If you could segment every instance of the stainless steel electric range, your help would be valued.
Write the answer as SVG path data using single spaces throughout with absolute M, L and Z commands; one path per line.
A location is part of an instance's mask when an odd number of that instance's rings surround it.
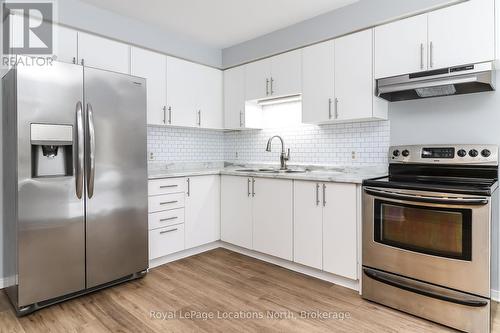
M 389 177 L 368 180 L 363 183 L 363 254 L 362 297 L 466 332 L 490 332 L 491 288 L 498 290 L 498 147 L 493 145 L 392 146 L 389 152 Z

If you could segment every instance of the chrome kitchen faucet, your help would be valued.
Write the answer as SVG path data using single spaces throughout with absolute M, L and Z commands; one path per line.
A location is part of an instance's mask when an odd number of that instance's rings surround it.
M 271 152 L 271 146 L 273 138 L 277 138 L 281 141 L 282 149 L 280 156 L 280 162 L 281 166 L 280 169 L 283 170 L 287 170 L 287 166 L 286 164 L 288 160 L 289 162 L 290 156 L 290 149 L 287 149 L 287 151 L 285 151 L 285 146 L 284 141 L 281 136 L 276 135 L 272 137 L 268 140 L 266 150 L 267 152 Z

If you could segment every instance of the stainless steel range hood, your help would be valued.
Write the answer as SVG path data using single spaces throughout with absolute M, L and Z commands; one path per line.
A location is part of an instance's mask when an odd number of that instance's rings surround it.
M 377 94 L 378 96 L 391 102 L 445 96 L 491 91 L 495 90 L 495 74 L 492 62 L 483 63 L 454 67 L 435 70 L 381 79 L 377 80 Z

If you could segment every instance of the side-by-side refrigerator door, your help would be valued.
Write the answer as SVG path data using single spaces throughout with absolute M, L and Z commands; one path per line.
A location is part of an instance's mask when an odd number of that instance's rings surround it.
M 84 144 L 83 91 L 83 68 L 75 65 L 54 62 L 49 66 L 18 67 L 17 72 L 18 190 L 18 306 L 22 307 L 79 291 L 85 289 L 85 233 L 83 183 Z
M 86 173 L 87 202 L 86 207 L 86 237 L 87 289 L 148 269 L 147 186 L 146 121 L 146 85 L 145 80 L 124 75 L 85 67 L 84 71 L 85 83 L 85 105 L 87 118 Z

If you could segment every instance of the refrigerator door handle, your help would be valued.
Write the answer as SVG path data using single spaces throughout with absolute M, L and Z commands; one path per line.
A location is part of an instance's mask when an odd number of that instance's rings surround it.
M 76 106 L 76 126 L 77 130 L 76 143 L 76 155 L 77 159 L 75 171 L 76 174 L 75 177 L 76 195 L 78 199 L 82 199 L 83 185 L 83 180 L 84 158 L 84 135 L 83 114 L 83 110 L 82 103 L 79 101 Z
M 88 129 L 88 164 L 87 183 L 87 187 L 88 199 L 92 198 L 94 191 L 95 166 L 95 130 L 93 118 L 93 111 L 92 106 L 89 102 L 87 105 Z

